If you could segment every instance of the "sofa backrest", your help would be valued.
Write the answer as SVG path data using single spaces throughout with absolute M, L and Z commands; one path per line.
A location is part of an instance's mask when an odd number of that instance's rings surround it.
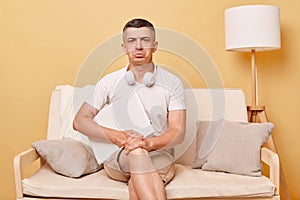
M 186 89 L 185 93 L 187 108 L 187 117 L 186 134 L 184 142 L 176 147 L 176 153 L 177 163 L 187 165 L 191 165 L 194 160 L 196 153 L 196 143 L 197 125 L 197 121 L 215 121 L 221 119 L 226 119 L 231 121 L 244 122 L 248 122 L 247 111 L 245 96 L 243 90 L 239 89 L 203 89 L 197 88 L 195 89 Z
M 187 106 L 187 123 L 186 136 L 184 142 L 175 148 L 177 163 L 189 165 L 193 162 L 196 152 L 196 145 L 195 138 L 197 131 L 197 121 L 201 120 L 210 121 L 221 119 L 225 119 L 233 121 L 247 122 L 247 114 L 245 97 L 244 92 L 240 89 L 185 89 L 186 102 Z M 81 88 L 76 88 L 66 85 L 58 86 L 52 91 L 48 126 L 47 139 L 58 139 L 64 137 L 69 137 L 80 140 L 88 144 L 89 140 L 84 136 L 73 130 L 72 125 L 73 119 L 80 106 L 84 101 L 94 90 L 94 86 L 89 85 Z

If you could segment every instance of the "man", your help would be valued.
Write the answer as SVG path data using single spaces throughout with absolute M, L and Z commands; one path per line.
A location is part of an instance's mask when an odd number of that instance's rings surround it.
M 127 23 L 123 29 L 123 41 L 122 48 L 124 52 L 128 57 L 129 63 L 125 68 L 116 71 L 103 77 L 97 84 L 92 100 L 83 104 L 79 110 L 74 120 L 73 127 L 93 140 L 103 142 L 110 142 L 121 148 L 104 163 L 105 169 L 109 177 L 115 180 L 127 182 L 129 191 L 130 199 L 143 199 L 147 200 L 154 199 L 166 199 L 165 185 L 174 177 L 173 147 L 183 141 L 185 133 L 185 124 L 186 116 L 185 109 L 184 90 L 181 82 L 179 78 L 155 65 L 153 62 L 153 54 L 157 49 L 158 44 L 155 38 L 155 30 L 152 24 L 146 20 L 142 19 L 133 19 Z M 148 116 L 155 131 L 150 137 L 142 137 L 142 133 L 138 133 L 134 130 L 128 131 L 121 131 L 105 127 L 98 124 L 93 119 L 105 104 L 112 104 L 130 96 L 129 92 L 137 93 Z

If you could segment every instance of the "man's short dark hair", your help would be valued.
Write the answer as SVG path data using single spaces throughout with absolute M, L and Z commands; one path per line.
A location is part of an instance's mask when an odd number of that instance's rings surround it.
M 148 21 L 144 19 L 138 18 L 134 19 L 133 19 L 126 23 L 126 24 L 123 29 L 123 32 L 125 32 L 127 28 L 138 28 L 147 27 L 153 30 L 155 34 L 155 30 L 153 24 Z

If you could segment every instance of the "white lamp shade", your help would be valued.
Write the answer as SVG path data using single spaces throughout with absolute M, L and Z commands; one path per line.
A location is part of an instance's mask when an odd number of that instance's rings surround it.
M 226 50 L 230 51 L 245 52 L 249 52 L 252 50 L 259 51 L 263 51 L 279 49 L 281 47 L 280 36 L 280 15 L 279 8 L 275 6 L 267 5 L 247 5 L 245 6 L 241 6 L 230 8 L 225 11 L 225 44 Z

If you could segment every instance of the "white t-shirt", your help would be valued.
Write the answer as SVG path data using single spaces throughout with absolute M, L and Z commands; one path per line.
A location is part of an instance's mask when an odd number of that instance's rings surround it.
M 137 94 L 142 105 L 145 111 L 148 116 L 155 131 L 155 135 L 160 135 L 168 129 L 167 119 L 168 111 L 175 110 L 186 109 L 184 91 L 181 80 L 176 76 L 165 70 L 157 66 L 154 72 L 155 82 L 153 86 L 149 87 L 144 84 L 136 82 L 134 85 L 129 85 L 126 80 L 125 76 L 128 66 L 111 73 L 102 78 L 96 85 L 94 93 L 92 97 L 86 102 L 100 111 L 106 104 L 110 104 L 114 102 L 124 102 L 125 107 L 127 101 L 133 93 Z

